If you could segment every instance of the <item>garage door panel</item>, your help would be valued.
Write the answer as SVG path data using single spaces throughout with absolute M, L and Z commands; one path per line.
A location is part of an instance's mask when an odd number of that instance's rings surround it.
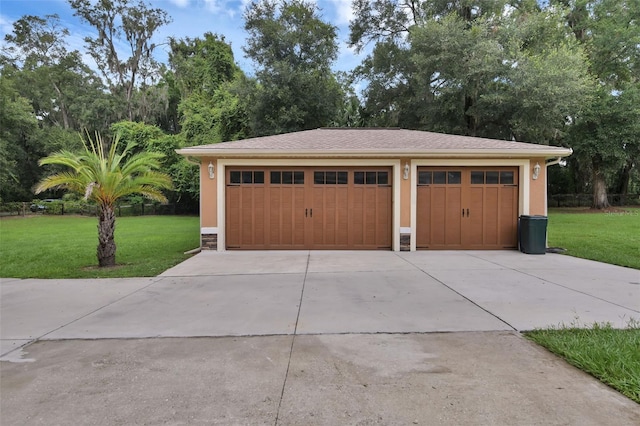
M 443 248 L 456 248 L 460 246 L 462 237 L 460 226 L 462 202 L 462 188 L 458 185 L 437 184 L 430 186 L 422 186 L 418 188 L 419 200 L 417 213 L 419 224 L 417 238 L 417 247 L 438 249 Z M 437 170 L 434 180 L 438 182 L 446 173 Z
M 518 191 L 517 187 L 503 187 L 501 190 L 500 208 L 499 213 L 502 220 L 500 222 L 500 239 L 499 244 L 503 247 L 517 247 L 517 222 L 503 219 L 503 218 L 518 217 Z
M 264 200 L 258 199 L 259 194 L 251 187 L 241 187 L 239 215 L 240 223 L 240 235 L 239 244 L 242 245 L 254 246 L 264 239 L 264 235 L 256 235 L 257 229 L 265 230 L 259 218 L 264 218 Z
M 365 231 L 363 245 L 376 245 L 377 217 L 377 210 L 378 206 L 377 201 L 378 187 L 367 186 L 364 190 L 365 201 L 363 214 L 365 223 Z
M 269 189 L 269 227 L 268 231 L 269 237 L 269 246 L 272 248 L 292 246 L 304 247 L 304 188 L 296 186 L 271 186 Z
M 417 191 L 416 216 L 419 224 L 416 230 L 416 239 L 417 247 L 420 248 L 425 247 L 431 240 L 432 222 L 430 204 L 431 206 L 431 196 L 432 188 L 428 186 L 418 186 Z
M 470 221 L 469 234 L 469 243 L 473 246 L 482 246 L 484 243 L 484 235 L 486 235 L 485 224 L 487 212 L 484 211 L 485 204 L 485 191 L 483 187 L 471 187 L 469 190 L 470 197 L 468 218 L 466 219 Z
M 500 188 L 496 187 L 486 187 L 484 193 L 483 220 L 484 225 L 483 228 L 483 238 L 480 242 L 481 245 L 492 246 L 497 247 L 499 239 L 499 230 L 498 225 L 500 217 L 500 211 L 495 207 L 499 205 L 499 194 Z
M 348 207 L 349 193 L 348 188 L 341 187 L 337 189 L 336 198 L 336 207 L 335 218 L 338 225 L 335 237 L 335 242 L 337 246 L 347 248 L 349 244 L 348 234 L 349 236 L 349 211 Z
M 457 186 L 446 188 L 446 202 L 445 207 L 446 211 L 445 216 L 445 238 L 444 245 L 445 245 L 451 248 L 456 248 L 462 244 L 462 231 L 460 225 L 462 214 L 461 216 L 462 202 L 462 188 Z
M 246 203 L 252 205 L 252 210 L 251 214 L 247 214 L 247 220 L 250 220 L 253 225 L 251 233 L 245 233 L 244 240 L 249 244 L 257 246 L 264 246 L 266 238 L 265 233 L 267 227 L 265 226 L 266 212 L 266 203 L 265 198 L 266 192 L 264 187 L 251 187 L 249 193 L 243 194 L 245 199 L 252 199 L 254 203 Z M 245 227 L 246 231 L 250 227 Z
M 446 241 L 446 210 L 447 196 L 445 187 L 434 187 L 431 194 L 431 198 L 429 201 L 430 211 L 429 224 L 431 231 L 431 239 L 426 242 L 426 246 L 433 246 L 444 245 Z
M 326 213 L 325 208 L 326 208 L 325 201 L 326 193 L 324 187 L 313 187 L 313 202 L 310 204 L 314 207 L 309 209 L 311 215 L 316 214 L 312 218 L 313 223 L 312 230 L 313 237 L 312 244 L 314 246 L 318 246 L 325 245 L 326 235 L 324 234 L 329 233 L 333 234 L 334 230 L 332 226 L 330 228 L 328 225 L 325 217 Z
M 327 184 L 320 186 L 315 184 L 314 189 L 313 215 L 314 219 L 314 231 L 313 248 L 329 248 L 333 249 L 350 248 L 377 248 L 385 243 L 378 240 L 379 234 L 376 228 L 377 222 L 377 215 L 375 210 L 378 208 L 390 210 L 390 203 L 379 205 L 377 201 L 377 187 Z M 390 220 L 382 226 L 390 229 Z
M 383 209 L 387 209 L 388 205 L 382 201 L 379 203 L 375 192 L 368 188 L 358 188 L 354 190 L 355 196 L 359 201 L 355 203 L 349 212 L 350 218 L 349 224 L 351 237 L 350 242 L 355 248 L 375 248 L 389 246 L 385 236 L 385 231 L 389 228 L 390 220 L 384 220 L 389 216 L 377 211 L 378 206 Z
M 349 207 L 350 229 L 350 239 L 349 243 L 353 246 L 363 245 L 365 240 L 366 224 L 364 217 L 360 213 L 365 209 L 365 188 L 362 186 L 357 186 L 352 189 L 350 205 Z
M 473 249 L 492 248 L 498 248 L 499 234 L 499 223 L 500 217 L 497 208 L 499 201 L 499 187 L 477 186 L 473 186 L 469 189 L 470 195 L 470 208 L 467 220 L 469 221 L 468 227 L 469 237 L 468 246 Z
M 235 247 L 240 246 L 240 211 L 241 187 L 228 187 L 226 191 L 227 218 L 226 225 L 226 233 L 227 245 Z
M 265 198 L 266 194 L 264 187 L 247 186 L 228 186 L 226 192 L 227 218 L 226 235 L 228 247 L 232 248 L 241 246 L 264 247 L 265 239 L 264 233 L 267 227 L 266 218 L 266 202 Z
M 347 239 L 348 231 L 348 203 L 348 188 L 345 186 L 328 186 L 324 188 L 324 201 L 321 213 L 314 211 L 314 218 L 319 218 L 314 220 L 314 230 L 317 224 L 321 225 L 317 229 L 319 235 L 323 236 L 322 240 L 316 240 L 313 244 L 340 247 L 345 247 L 349 244 Z
M 270 205 L 269 210 L 269 241 L 278 241 L 282 238 L 286 238 L 287 228 L 283 223 L 283 219 L 285 219 L 288 213 L 290 217 L 291 205 L 287 206 L 286 202 L 281 199 L 282 192 L 281 188 L 271 188 L 269 200 Z M 276 207 L 282 205 L 282 209 L 281 211 Z
M 379 189 L 377 192 L 376 207 L 377 221 L 375 229 L 376 229 L 376 241 L 386 247 L 390 247 L 392 242 L 391 239 L 392 234 L 390 225 L 391 220 L 392 187 L 388 186 Z
M 293 211 L 292 215 L 294 219 L 291 221 L 294 240 L 290 243 L 298 247 L 304 246 L 305 242 L 305 228 L 304 230 L 305 217 L 303 213 L 305 206 L 305 191 L 304 187 L 296 186 L 292 190 L 295 196 L 294 202 L 292 204 Z M 283 245 L 287 245 L 288 241 L 283 241 Z

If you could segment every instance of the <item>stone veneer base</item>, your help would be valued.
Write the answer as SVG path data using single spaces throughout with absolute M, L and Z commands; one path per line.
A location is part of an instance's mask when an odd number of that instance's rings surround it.
M 217 234 L 201 234 L 201 249 L 204 250 L 217 250 Z

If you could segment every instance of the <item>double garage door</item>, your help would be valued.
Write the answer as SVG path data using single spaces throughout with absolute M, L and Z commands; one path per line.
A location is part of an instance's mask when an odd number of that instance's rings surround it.
M 392 168 L 388 167 L 226 167 L 226 249 L 388 249 L 392 247 L 392 215 L 393 195 Z M 518 167 L 419 167 L 417 179 L 416 228 L 415 236 L 417 249 L 495 249 L 514 248 L 517 244 L 518 191 Z
M 226 243 L 227 249 L 390 249 L 392 245 L 392 177 L 391 168 L 296 168 L 292 167 L 252 168 L 239 168 L 229 167 L 226 171 Z

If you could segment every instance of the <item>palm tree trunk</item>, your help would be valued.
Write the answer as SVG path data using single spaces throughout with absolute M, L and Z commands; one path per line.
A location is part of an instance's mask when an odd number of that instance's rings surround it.
M 100 267 L 115 266 L 116 245 L 114 240 L 115 226 L 115 212 L 112 205 L 99 205 L 99 214 L 98 235 L 99 243 L 97 249 L 97 255 Z

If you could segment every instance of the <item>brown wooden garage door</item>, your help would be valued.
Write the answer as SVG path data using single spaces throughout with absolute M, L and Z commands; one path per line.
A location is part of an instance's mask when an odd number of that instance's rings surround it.
M 326 168 L 322 167 L 306 168 L 283 167 L 261 168 L 230 168 L 226 172 L 226 245 L 228 249 L 390 249 L 392 236 L 392 195 L 391 168 Z
M 443 168 L 426 167 L 418 169 L 416 248 L 441 249 L 492 249 L 515 248 L 517 244 L 518 192 L 518 169 L 514 167 L 495 167 Z

